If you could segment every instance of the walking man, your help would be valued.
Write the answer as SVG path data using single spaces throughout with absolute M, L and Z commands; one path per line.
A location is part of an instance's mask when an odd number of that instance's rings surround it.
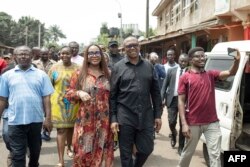
M 54 60 L 50 59 L 49 58 L 49 50 L 46 48 L 41 48 L 40 53 L 40 59 L 39 59 L 35 61 L 33 61 L 33 65 L 34 63 L 37 67 L 39 69 L 47 73 L 47 75 L 49 70 L 52 66 L 52 65 L 56 63 Z
M 0 116 L 2 113 L 6 106 L 8 101 L 9 104 L 7 112 L 8 112 L 8 129 L 9 141 L 12 157 L 12 163 L 13 167 L 24 167 L 26 164 L 26 150 L 28 146 L 30 153 L 29 163 L 29 167 L 35 167 L 40 166 L 38 162 L 41 148 L 41 133 L 42 126 L 48 130 L 48 131 L 52 131 L 51 120 L 51 113 L 50 96 L 54 90 L 49 78 L 46 73 L 38 69 L 34 68 L 31 64 L 32 56 L 30 47 L 24 46 L 19 46 L 16 51 L 16 58 L 18 65 L 15 66 L 15 68 L 8 71 L 1 76 L 0 85 Z M 44 121 L 44 113 L 46 113 L 46 117 Z
M 164 66 L 166 74 L 168 73 L 168 69 L 174 68 L 179 66 L 175 61 L 175 50 L 173 49 L 169 49 L 167 52 L 167 63 L 164 64 Z
M 129 37 L 124 40 L 123 46 L 124 45 L 126 55 L 125 58 L 115 64 L 111 76 L 111 91 L 110 95 L 111 109 L 111 128 L 114 133 L 118 133 L 119 141 L 120 155 L 122 167 L 142 167 L 153 150 L 154 144 L 154 131 L 159 132 L 161 125 L 161 117 L 162 113 L 161 106 L 161 100 L 158 79 L 156 75 L 152 64 L 139 56 L 140 47 L 137 38 L 133 37 Z M 135 144 L 137 151 L 135 161 L 133 161 L 132 157 L 133 145 Z
M 166 76 L 166 74 L 164 66 L 157 61 L 159 61 L 159 57 L 157 53 L 155 52 L 151 52 L 149 55 L 149 61 L 153 64 L 154 68 L 155 71 L 158 78 L 159 86 L 161 90 L 164 79 Z
M 182 75 L 179 81 L 178 94 L 179 94 L 178 99 L 179 104 L 178 105 L 179 110 L 181 119 L 183 135 L 186 137 L 186 142 L 183 150 L 181 156 L 179 167 L 188 167 L 190 163 L 193 154 L 195 150 L 201 134 L 204 134 L 206 141 L 207 146 L 210 159 L 210 167 L 220 167 L 221 165 L 220 159 L 221 139 L 221 134 L 219 122 L 216 111 L 215 102 L 215 80 L 224 80 L 230 76 L 235 75 L 238 69 L 240 58 L 240 54 L 238 50 L 234 62 L 229 70 L 225 71 L 209 70 L 205 72 L 204 68 L 206 60 L 206 56 L 202 47 L 196 47 L 189 50 L 188 54 L 191 65 L 191 68 L 186 73 Z
M 169 69 L 166 77 L 163 82 L 163 85 L 161 91 L 161 95 L 163 103 L 164 104 L 165 103 L 167 107 L 169 127 L 172 134 L 171 139 L 171 146 L 175 148 L 176 143 L 176 139 L 177 133 L 176 127 L 178 114 L 178 95 L 177 90 L 179 81 L 179 77 L 186 72 L 186 68 L 188 64 L 188 55 L 184 53 L 179 56 L 179 61 L 178 59 L 179 66 Z M 182 134 L 181 128 L 181 124 L 180 122 L 179 144 L 178 153 L 180 154 L 184 146 L 184 143 L 185 139 Z

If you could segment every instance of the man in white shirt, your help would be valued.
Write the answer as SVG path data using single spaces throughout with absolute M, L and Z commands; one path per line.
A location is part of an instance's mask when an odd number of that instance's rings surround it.
M 84 58 L 78 54 L 79 50 L 79 44 L 77 42 L 73 41 L 69 43 L 69 47 L 72 49 L 72 53 L 71 62 L 73 62 L 79 65 L 82 65 L 83 63 Z
M 167 52 L 167 63 L 164 64 L 164 66 L 166 74 L 167 74 L 169 69 L 172 68 L 180 66 L 175 62 L 175 50 L 171 49 L 170 48 Z

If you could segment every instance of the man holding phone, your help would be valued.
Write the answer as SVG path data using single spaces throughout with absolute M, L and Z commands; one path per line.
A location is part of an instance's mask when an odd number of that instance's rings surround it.
M 185 145 L 182 152 L 180 161 L 178 167 L 188 167 L 190 163 L 191 159 L 201 135 L 204 134 L 209 154 L 210 162 L 210 167 L 220 167 L 221 165 L 220 159 L 221 139 L 221 134 L 219 122 L 217 115 L 215 104 L 215 80 L 224 80 L 231 76 L 235 75 L 238 69 L 239 64 L 240 60 L 240 52 L 235 48 L 236 54 L 234 62 L 230 69 L 225 71 L 211 70 L 206 71 L 204 70 L 206 59 L 203 47 L 196 47 L 189 50 L 188 54 L 191 65 L 190 69 L 184 74 L 180 77 L 178 89 L 178 108 L 180 113 L 182 128 L 182 132 L 186 139 Z

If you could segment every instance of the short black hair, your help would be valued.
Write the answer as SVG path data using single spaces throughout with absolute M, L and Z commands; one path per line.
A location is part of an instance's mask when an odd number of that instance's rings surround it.
M 188 56 L 191 57 L 192 57 L 195 52 L 198 51 L 203 51 L 205 50 L 201 47 L 193 47 L 195 48 L 191 48 L 188 52 Z

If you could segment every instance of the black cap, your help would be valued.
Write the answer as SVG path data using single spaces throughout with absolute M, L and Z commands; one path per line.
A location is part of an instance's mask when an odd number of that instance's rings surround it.
M 118 46 L 118 42 L 116 41 L 110 41 L 108 44 L 109 48 L 110 47 L 113 45 L 114 45 Z

